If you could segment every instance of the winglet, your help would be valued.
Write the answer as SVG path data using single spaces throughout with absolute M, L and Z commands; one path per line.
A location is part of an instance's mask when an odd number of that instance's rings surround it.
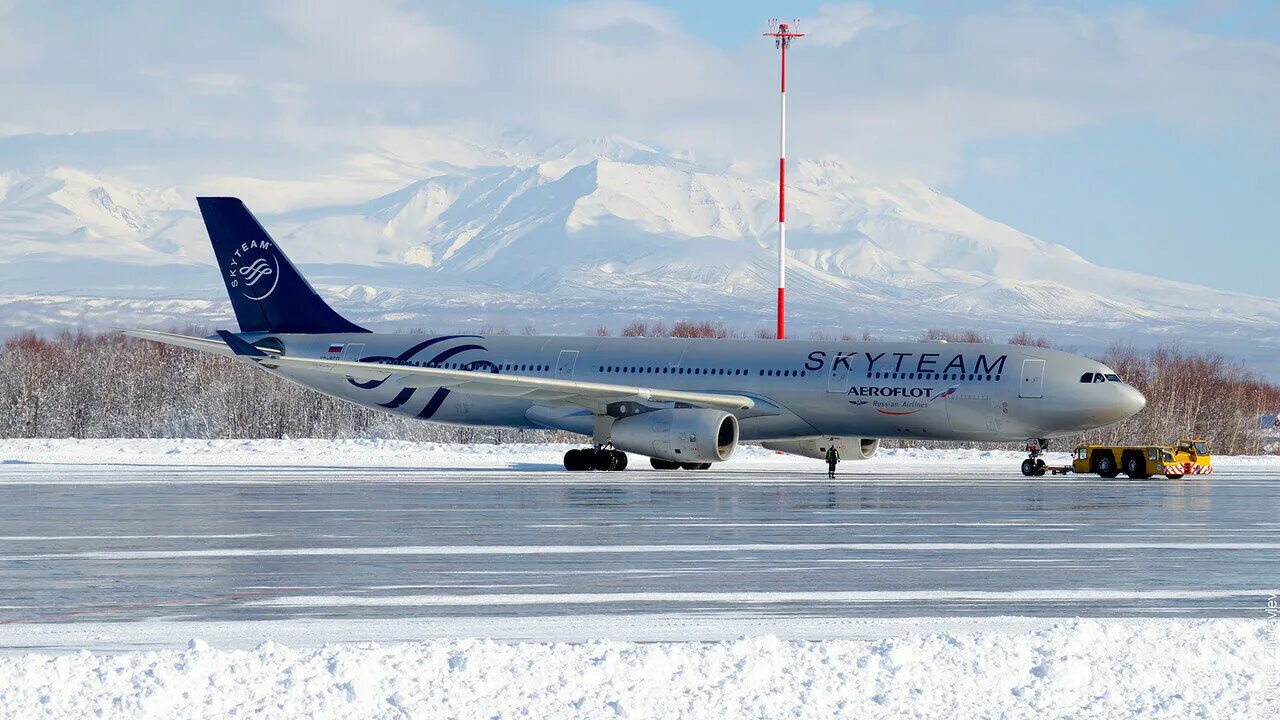
M 263 351 L 228 331 L 218 329 L 217 334 L 231 349 L 238 356 L 256 358 L 265 358 L 270 356 Z

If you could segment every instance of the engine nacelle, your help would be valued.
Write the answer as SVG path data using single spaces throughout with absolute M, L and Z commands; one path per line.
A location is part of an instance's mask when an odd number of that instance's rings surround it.
M 787 440 L 765 441 L 761 443 L 766 449 L 817 459 L 825 459 L 827 449 L 833 442 L 839 451 L 842 460 L 865 460 L 871 458 L 878 450 L 880 440 L 871 438 L 825 437 L 820 436 Z
M 739 425 L 736 417 L 729 413 L 713 409 L 678 408 L 651 411 L 619 419 L 612 424 L 611 441 L 616 449 L 674 462 L 687 463 L 721 462 L 728 459 L 737 447 L 739 436 Z

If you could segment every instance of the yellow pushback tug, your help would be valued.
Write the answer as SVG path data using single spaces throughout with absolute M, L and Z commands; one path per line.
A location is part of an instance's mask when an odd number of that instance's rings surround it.
M 1044 466 L 1055 475 L 1071 472 L 1086 474 L 1096 474 L 1104 478 L 1115 478 L 1122 472 L 1130 478 L 1141 479 L 1161 474 L 1170 479 L 1177 479 L 1189 474 L 1211 474 L 1213 470 L 1209 445 L 1204 439 L 1181 440 L 1176 446 L 1129 446 L 1083 445 L 1077 447 L 1070 466 Z

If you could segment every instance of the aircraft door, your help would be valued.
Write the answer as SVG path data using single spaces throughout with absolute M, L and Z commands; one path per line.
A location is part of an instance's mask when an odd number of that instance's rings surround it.
M 556 368 L 556 378 L 564 380 L 572 380 L 579 351 L 575 350 L 564 350 L 559 353 Z
M 1043 398 L 1043 377 L 1045 369 L 1046 361 L 1042 359 L 1023 359 L 1022 374 L 1019 392 L 1019 398 Z
M 361 359 L 365 346 L 364 342 L 356 344 L 347 344 L 343 349 L 341 360 L 353 362 L 357 362 Z
M 847 356 L 843 356 L 837 353 L 837 357 L 833 360 L 831 370 L 829 375 L 828 392 L 833 393 L 848 393 L 851 386 L 851 374 L 849 362 Z

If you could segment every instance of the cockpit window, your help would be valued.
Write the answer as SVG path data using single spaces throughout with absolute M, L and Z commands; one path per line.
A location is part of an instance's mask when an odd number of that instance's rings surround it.
M 1093 383 L 1101 383 L 1106 381 L 1104 375 L 1101 373 L 1095 373 Z
M 1080 381 L 1082 383 L 1092 383 L 1093 379 L 1094 373 L 1090 372 L 1086 372 L 1081 376 Z
M 1114 382 L 1121 382 L 1119 376 L 1115 374 L 1106 374 L 1105 377 L 1107 381 Z

